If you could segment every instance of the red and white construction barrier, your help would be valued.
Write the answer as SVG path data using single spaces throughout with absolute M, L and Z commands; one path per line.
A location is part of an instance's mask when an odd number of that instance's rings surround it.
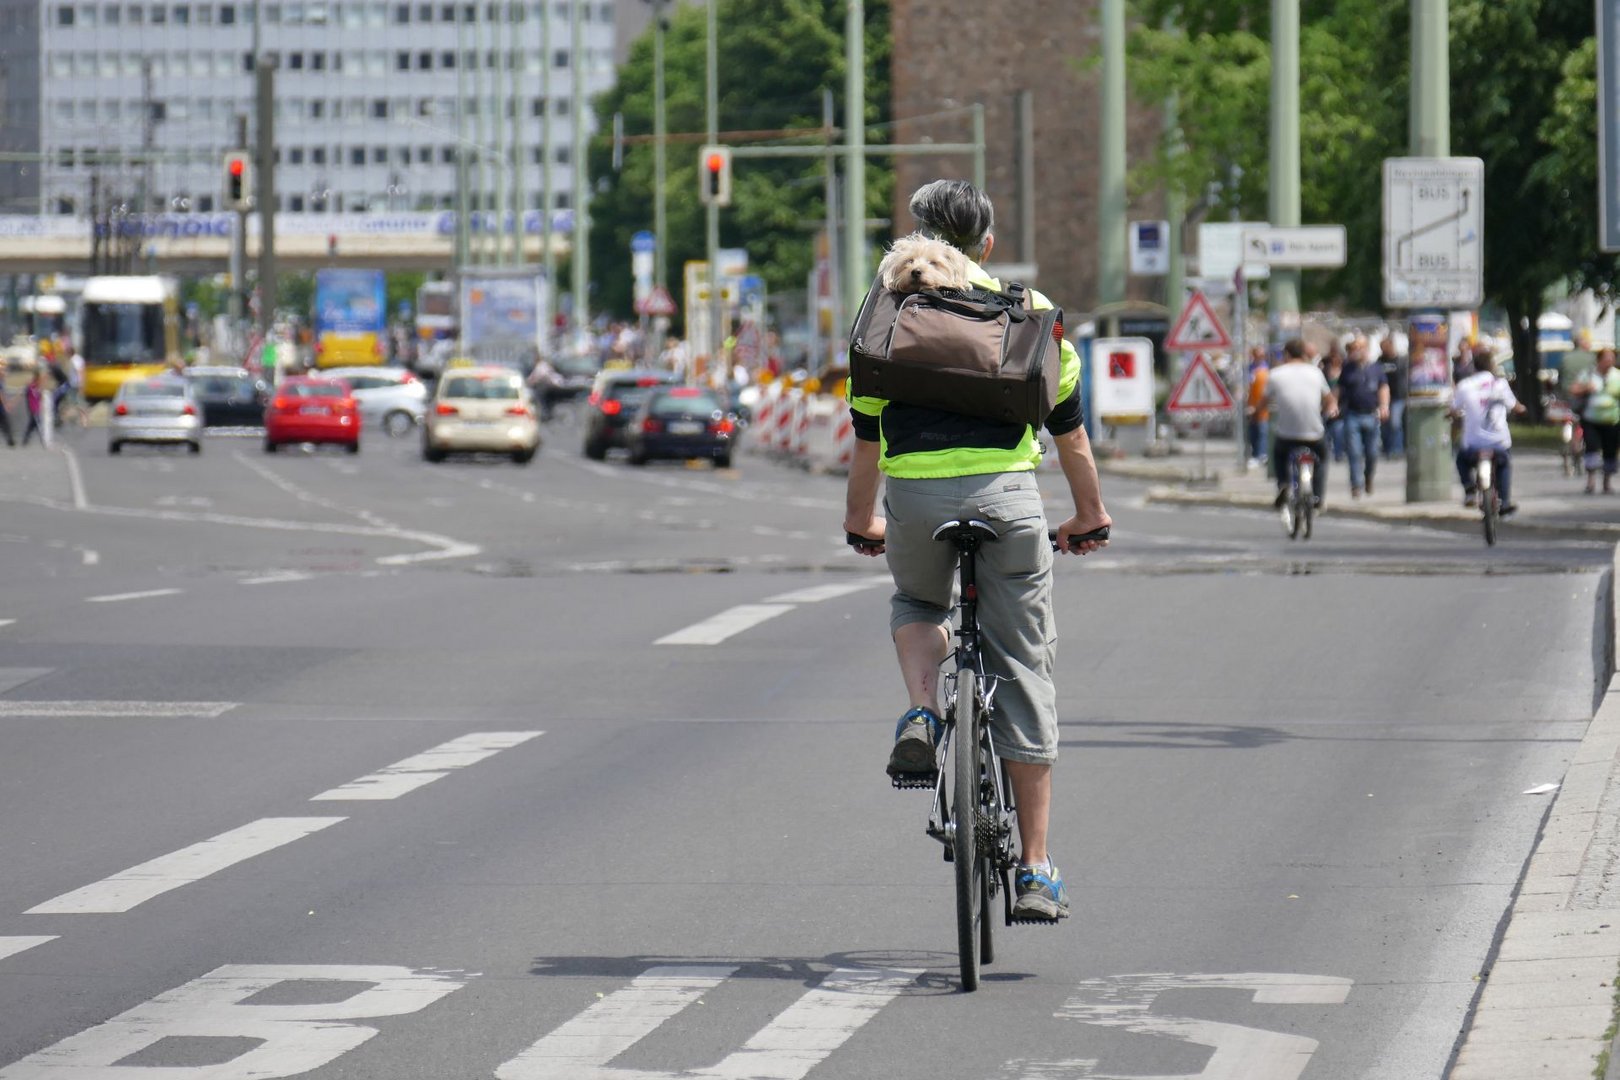
M 762 388 L 751 420 L 750 433 L 744 447 L 752 452 L 765 452 L 771 449 L 770 434 L 773 430 L 783 391 L 781 382 L 772 382 Z

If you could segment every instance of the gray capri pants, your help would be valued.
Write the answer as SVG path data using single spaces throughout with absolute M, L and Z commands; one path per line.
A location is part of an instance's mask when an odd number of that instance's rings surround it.
M 955 603 L 957 552 L 953 545 L 931 539 L 934 530 L 947 520 L 977 518 L 993 526 L 1001 538 L 980 548 L 976 561 L 981 640 L 987 672 L 1003 677 L 995 697 L 994 736 L 999 754 L 1013 761 L 1048 765 L 1056 761 L 1058 745 L 1055 686 L 1052 678 L 1056 634 L 1052 598 L 1052 553 L 1041 494 L 1033 473 L 1017 472 L 930 479 L 887 478 L 884 499 L 887 562 L 897 588 L 891 600 L 891 633 L 912 622 L 947 626 Z

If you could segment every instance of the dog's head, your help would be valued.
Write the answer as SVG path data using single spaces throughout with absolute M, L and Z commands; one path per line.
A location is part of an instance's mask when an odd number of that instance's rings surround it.
M 914 293 L 923 289 L 968 288 L 968 260 L 959 250 L 940 240 L 920 234 L 912 234 L 895 241 L 879 266 L 879 275 L 885 287 L 895 292 Z

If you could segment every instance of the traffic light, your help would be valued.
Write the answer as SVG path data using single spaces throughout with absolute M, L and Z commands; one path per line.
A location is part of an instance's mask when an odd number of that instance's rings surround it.
M 700 200 L 704 206 L 711 205 L 721 207 L 729 206 L 731 202 L 732 184 L 732 152 L 730 147 L 719 145 L 706 145 L 701 148 L 699 162 Z
M 252 208 L 253 173 L 250 153 L 246 151 L 237 150 L 227 152 L 224 159 L 224 204 L 229 210 L 246 211 Z

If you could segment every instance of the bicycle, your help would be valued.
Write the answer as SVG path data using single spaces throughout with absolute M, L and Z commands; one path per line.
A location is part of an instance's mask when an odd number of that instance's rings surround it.
M 954 866 L 959 965 L 964 992 L 978 989 L 980 966 L 994 961 L 993 921 L 988 917 L 997 896 L 1001 896 L 1005 923 L 1054 924 L 1048 919 L 1014 919 L 1010 876 L 1018 864 L 1011 841 L 1016 808 L 1005 764 L 996 751 L 991 726 L 995 693 L 1002 678 L 986 672 L 977 617 L 976 556 L 983 544 L 999 538 L 994 528 L 983 520 L 950 520 L 935 528 L 933 540 L 952 543 L 958 551 L 958 621 L 955 646 L 944 679 L 945 708 L 934 773 L 897 774 L 891 778 L 895 788 L 934 789 L 934 797 L 925 828 L 926 834 L 942 843 L 944 860 Z M 1108 539 L 1109 527 L 1072 537 L 1071 543 Z M 846 533 L 847 542 L 858 549 L 875 541 Z M 1056 532 L 1048 534 L 1056 549 Z M 948 760 L 950 770 L 939 767 Z
M 1314 493 L 1314 473 L 1317 466 L 1316 454 L 1309 447 L 1297 446 L 1290 451 L 1286 464 L 1289 485 L 1280 512 L 1284 532 L 1292 539 L 1311 539 L 1315 504 Z
M 1501 506 L 1498 471 L 1495 467 L 1495 452 L 1490 449 L 1473 450 L 1474 460 L 1472 471 L 1477 503 L 1481 513 L 1483 531 L 1487 546 L 1495 546 L 1501 515 Z

